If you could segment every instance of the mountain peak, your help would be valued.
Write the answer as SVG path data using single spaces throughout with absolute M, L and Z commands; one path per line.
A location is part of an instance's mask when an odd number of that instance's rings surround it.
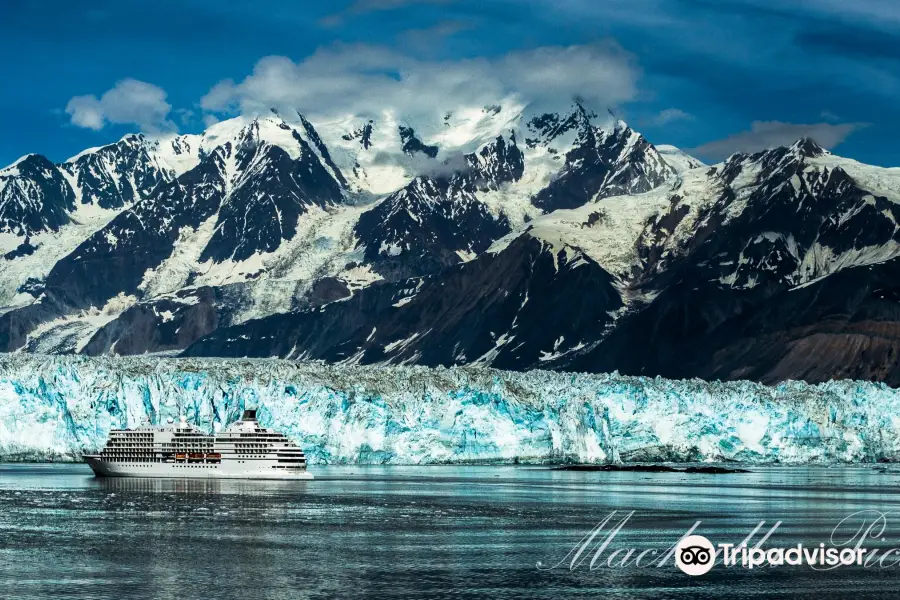
M 41 155 L 33 153 L 29 153 L 21 157 L 9 165 L 0 169 L 0 176 L 13 176 L 17 174 L 21 168 L 28 168 L 29 166 L 39 164 L 45 161 L 49 162 L 50 161 Z
M 791 152 L 807 158 L 814 158 L 830 154 L 830 152 L 819 145 L 816 141 L 809 137 L 805 137 L 798 140 L 793 144 L 790 147 Z
M 574 114 L 579 116 L 583 120 L 589 122 L 597 118 L 597 114 L 590 110 L 586 108 L 582 101 L 576 101 L 573 106 Z
M 671 145 L 662 144 L 655 145 L 657 152 L 662 156 L 666 163 L 675 169 L 679 173 L 706 166 L 703 162 L 679 148 Z
M 621 119 L 615 119 L 613 127 L 613 131 L 627 131 L 631 129 L 629 125 L 625 121 Z
M 0 171 L 0 176 L 14 176 L 18 175 L 31 176 L 44 176 L 55 168 L 55 165 L 46 157 L 40 154 L 33 153 L 25 155 L 9 166 Z
M 816 158 L 832 154 L 808 136 L 798 140 L 789 146 L 784 145 L 771 147 L 753 153 L 745 152 L 737 152 L 728 157 L 724 162 L 723 174 L 731 173 L 732 176 L 740 170 L 744 164 L 757 163 L 764 165 L 796 164 L 808 158 Z

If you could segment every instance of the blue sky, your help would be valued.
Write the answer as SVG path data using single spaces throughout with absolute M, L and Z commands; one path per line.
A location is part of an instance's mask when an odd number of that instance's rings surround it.
M 655 143 L 675 144 L 713 162 L 735 150 L 749 150 L 809 134 L 838 153 L 874 164 L 900 167 L 900 119 L 896 118 L 900 81 L 900 2 L 889 0 L 553 0 L 344 0 L 327 2 L 260 0 L 155 0 L 145 3 L 99 0 L 88 3 L 6 0 L 0 9 L 0 49 L 6 57 L 0 105 L 0 163 L 8 164 L 26 152 L 38 152 L 56 161 L 138 129 L 198 131 L 209 121 L 268 103 L 288 102 L 310 115 L 336 110 L 364 111 L 366 101 L 395 104 L 398 110 L 426 110 L 440 98 L 453 102 L 515 92 L 530 100 L 582 97 L 600 111 L 609 106 Z

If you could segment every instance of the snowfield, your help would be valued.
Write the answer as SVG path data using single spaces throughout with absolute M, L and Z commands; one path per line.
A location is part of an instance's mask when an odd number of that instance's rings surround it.
M 16 354 L 0 356 L 0 460 L 73 460 L 102 446 L 111 428 L 163 423 L 182 414 L 205 431 L 217 430 L 238 418 L 245 406 L 259 408 L 261 423 L 285 433 L 302 445 L 312 464 L 393 464 L 615 462 L 658 461 L 735 461 L 751 463 L 869 462 L 900 459 L 900 392 L 881 384 L 845 381 L 814 385 L 792 382 L 773 387 L 747 382 L 719 383 L 536 371 L 519 373 L 477 368 L 371 367 L 339 366 L 271 360 L 183 360 L 156 358 L 100 358 Z

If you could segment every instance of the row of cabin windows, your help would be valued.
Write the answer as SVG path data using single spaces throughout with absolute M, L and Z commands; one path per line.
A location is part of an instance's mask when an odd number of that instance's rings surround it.
M 107 448 L 120 448 L 124 449 L 135 448 L 145 448 L 158 446 L 164 448 L 171 448 L 175 447 L 180 448 L 213 448 L 214 444 L 211 443 L 207 444 L 184 444 L 162 443 L 157 444 L 117 443 L 111 442 L 107 444 Z

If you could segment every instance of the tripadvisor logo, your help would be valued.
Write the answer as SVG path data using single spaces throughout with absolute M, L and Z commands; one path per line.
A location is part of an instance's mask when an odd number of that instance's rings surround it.
M 763 530 L 766 521 L 761 521 L 742 541 L 735 543 L 720 543 L 715 546 L 705 537 L 694 533 L 702 523 L 699 519 L 672 545 L 664 548 L 619 546 L 616 542 L 617 537 L 635 513 L 630 511 L 619 517 L 619 511 L 614 511 L 586 535 L 559 561 L 548 564 L 537 562 L 537 570 L 548 571 L 566 565 L 571 572 L 586 563 L 590 570 L 601 568 L 664 568 L 674 560 L 678 569 L 691 577 L 708 573 L 716 563 L 725 568 L 736 567 L 749 569 L 805 565 L 814 570 L 827 571 L 847 566 L 882 569 L 900 567 L 900 547 L 885 549 L 863 547 L 867 541 L 885 540 L 888 521 L 886 512 L 863 510 L 845 517 L 833 529 L 828 543 L 808 546 L 801 543 L 788 546 L 763 547 L 783 523 L 779 520 L 754 543 L 754 537 Z
M 676 545 L 675 552 L 676 566 L 685 573 L 692 576 L 698 576 L 708 573 L 715 563 L 716 552 L 714 546 L 706 537 L 698 535 L 691 535 L 681 539 Z

